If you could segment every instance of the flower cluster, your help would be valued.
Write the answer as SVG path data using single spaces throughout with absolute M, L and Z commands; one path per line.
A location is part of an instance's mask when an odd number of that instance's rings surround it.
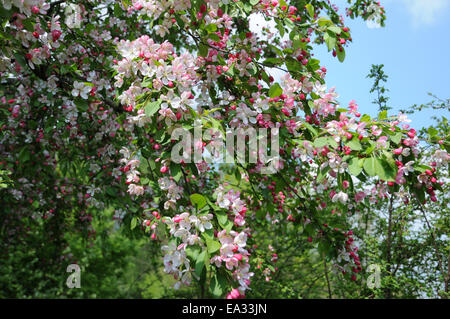
M 245 202 L 240 199 L 240 192 L 235 190 L 231 189 L 227 192 L 225 190 L 223 185 L 219 185 L 215 192 L 217 199 L 217 205 L 222 208 L 227 209 L 234 214 L 234 222 L 237 226 L 241 226 L 245 225 L 245 213 L 247 212 L 247 208 Z
M 245 295 L 245 291 L 249 289 L 250 279 L 254 274 L 249 271 L 250 267 L 248 261 L 249 252 L 245 249 L 248 235 L 245 231 L 238 233 L 234 231 L 227 232 L 226 230 L 222 230 L 217 235 L 221 245 L 220 251 L 220 255 L 215 256 L 209 261 L 219 267 L 225 262 L 226 269 L 233 270 L 233 277 L 238 281 L 239 285 L 238 290 L 241 295 Z M 232 294 L 233 297 L 237 298 Z
M 135 195 L 139 196 L 144 194 L 144 187 L 136 184 L 139 183 L 140 179 L 139 177 L 140 173 L 137 169 L 140 165 L 140 161 L 136 156 L 132 156 L 129 149 L 124 147 L 119 151 L 124 157 L 120 160 L 125 166 L 121 169 L 126 175 L 126 182 L 128 185 L 128 193 L 131 195 Z
M 344 246 L 340 249 L 339 254 L 337 258 L 338 263 L 334 265 L 344 274 L 351 273 L 351 279 L 355 281 L 357 278 L 356 276 L 362 269 L 359 256 L 358 255 L 358 247 L 355 243 L 353 236 L 352 238 L 353 233 L 351 230 L 343 234 L 346 238 Z

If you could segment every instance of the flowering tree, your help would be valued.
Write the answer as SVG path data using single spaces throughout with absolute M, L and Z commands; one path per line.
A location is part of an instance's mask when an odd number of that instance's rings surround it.
M 38 239 L 48 245 L 37 248 L 38 266 L 56 269 L 66 262 L 64 233 L 80 232 L 91 238 L 96 237 L 91 224 L 92 216 L 109 207 L 114 207 L 116 219 L 134 234 L 145 233 L 162 247 L 165 272 L 177 279 L 175 288 L 193 283 L 199 287 L 199 296 L 241 298 L 248 294 L 254 280 L 276 278 L 278 257 L 274 246 L 258 245 L 277 224 L 272 240 L 290 242 L 305 250 L 314 250 L 323 261 L 338 270 L 347 280 L 358 281 L 363 270 L 351 217 L 362 213 L 376 203 L 389 202 L 391 210 L 394 197 L 423 204 L 437 199 L 435 193 L 442 189 L 439 168 L 449 163 L 449 138 L 434 134 L 438 147 L 432 155 L 434 164 L 422 163 L 418 139 L 405 114 L 390 117 L 385 110 L 376 118 L 360 114 L 355 100 L 347 106 L 339 106 L 335 91 L 326 87 L 324 79 L 326 71 L 313 56 L 313 48 L 323 44 L 341 63 L 345 58 L 345 49 L 353 39 L 336 7 L 327 1 L 258 1 L 157 1 L 153 0 L 87 1 L 2 0 L 1 14 L 0 97 L 0 189 L 3 211 L 2 226 L 2 252 Z M 348 0 L 347 16 L 384 24 L 384 10 L 376 1 Z M 255 161 L 232 155 L 233 161 L 224 163 L 211 162 L 231 133 Z M 271 138 L 252 135 L 252 130 L 271 129 Z M 252 25 L 256 19 L 269 26 L 255 29 Z M 264 147 L 254 150 L 250 143 L 256 139 Z M 226 155 L 233 153 L 227 142 Z

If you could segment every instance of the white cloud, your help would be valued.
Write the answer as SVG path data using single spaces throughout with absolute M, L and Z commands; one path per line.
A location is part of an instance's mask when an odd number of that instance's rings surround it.
M 448 6 L 450 4 L 450 0 L 401 0 L 411 15 L 413 19 L 413 23 L 415 26 L 426 25 L 434 24 L 444 11 Z

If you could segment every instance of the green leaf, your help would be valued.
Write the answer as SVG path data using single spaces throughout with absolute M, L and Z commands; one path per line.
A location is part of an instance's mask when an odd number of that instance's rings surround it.
M 2 25 L 6 24 L 7 23 L 14 12 L 13 10 L 6 10 L 3 6 L 0 6 L 0 17 L 2 17 L 4 21 L 2 21 Z M 4 2 L 3 0 L 2 2 Z
M 314 7 L 310 4 L 308 4 L 305 6 L 311 18 L 314 18 Z
M 220 37 L 215 33 L 210 33 L 209 35 L 208 33 L 208 38 L 216 42 L 220 42 Z
M 245 13 L 249 14 L 252 11 L 253 7 L 250 3 L 246 2 L 244 4 L 244 9 Z
M 15 59 L 19 64 L 22 68 L 27 68 L 27 64 L 25 59 L 22 55 L 18 53 L 14 53 L 14 57 Z
M 342 30 L 340 30 L 342 29 L 336 26 L 330 26 L 326 29 L 336 34 L 340 34 Z
M 190 195 L 190 199 L 192 204 L 196 206 L 197 206 L 198 209 L 202 209 L 206 204 L 206 200 L 205 197 L 197 193 Z
M 324 240 L 323 240 L 321 241 L 320 241 L 318 246 L 318 250 L 320 254 L 328 255 L 329 251 L 333 248 L 332 247 L 328 241 Z
M 438 130 L 437 129 L 433 127 L 429 127 L 428 130 L 428 135 L 429 133 L 430 137 L 433 137 L 437 135 L 438 134 Z
M 150 102 L 146 103 L 144 109 L 146 116 L 151 117 L 159 110 L 161 104 L 161 100 L 156 100 L 158 101 Z
M 263 63 L 264 64 L 266 64 L 270 66 L 275 65 L 281 64 L 282 63 L 282 59 L 280 58 L 270 58 L 266 59 Z
M 181 29 L 184 29 L 185 25 L 184 21 L 181 19 L 179 15 L 175 15 L 175 18 L 177 22 Z
M 221 247 L 221 243 L 219 241 L 215 240 L 206 239 L 207 248 L 209 253 L 212 254 L 219 250 Z
M 251 69 L 248 69 L 249 73 L 253 76 L 255 76 L 258 72 L 256 65 L 253 63 L 249 64 L 250 67 L 251 65 Z
M 397 172 L 398 171 L 385 160 L 381 160 L 381 163 L 383 167 L 383 169 L 380 173 L 380 178 L 386 181 L 389 181 L 394 182 L 396 178 Z
M 176 183 L 177 182 L 180 180 L 180 179 L 182 175 L 182 171 L 180 165 L 173 162 L 171 162 L 170 167 L 170 171 L 172 176 Z
M 207 26 L 206 24 L 205 30 L 209 32 L 208 33 L 216 32 L 217 30 L 218 29 L 216 24 L 208 24 Z
M 276 83 L 272 85 L 269 90 L 269 97 L 273 98 L 278 97 L 284 92 L 278 83 Z
M 138 219 L 137 217 L 133 217 L 131 221 L 130 228 L 132 231 L 137 225 Z
M 19 154 L 19 160 L 22 164 L 26 162 L 30 159 L 30 154 L 28 150 L 28 147 L 24 146 L 26 147 L 23 147 Z
M 390 138 L 392 142 L 393 141 L 395 144 L 399 144 L 401 141 L 403 134 L 402 132 L 399 132 Z
M 227 281 L 225 276 L 221 274 L 215 274 L 212 279 L 211 281 L 210 290 L 213 296 L 217 298 L 218 298 L 222 297 L 227 290 Z
M 426 165 L 415 165 L 414 168 L 421 173 L 425 173 L 426 170 L 431 170 L 431 167 L 430 167 Z
M 195 262 L 197 260 L 199 253 L 200 255 L 201 249 L 199 246 L 192 246 L 188 245 L 185 250 L 186 254 L 187 257 L 191 259 L 191 260 Z
M 200 56 L 205 57 L 208 55 L 208 47 L 206 45 L 202 44 L 200 44 L 199 47 L 199 52 Z
M 303 123 L 306 128 L 315 136 L 319 135 L 318 134 L 317 130 L 310 124 L 306 122 Z
M 263 209 L 258 209 L 260 210 L 257 210 L 255 214 L 257 219 L 262 220 L 264 219 L 265 215 L 268 212 Z
M 302 64 L 298 61 L 295 59 L 290 58 L 286 58 L 285 64 L 288 70 L 288 71 L 293 72 L 300 72 L 302 68 Z
M 383 110 L 385 111 L 380 112 L 378 117 L 379 121 L 382 121 L 387 118 L 387 110 Z
M 333 146 L 332 147 L 336 148 L 338 147 L 338 143 L 335 141 L 333 137 L 329 137 L 328 140 L 329 146 Z
M 341 63 L 342 62 L 345 60 L 345 51 L 343 48 L 342 51 L 339 49 L 337 51 L 336 49 L 338 59 Z
M 321 138 L 317 138 L 314 142 L 315 143 L 313 143 L 315 147 L 320 148 L 321 148 L 328 145 L 328 137 L 319 137 Z
M 314 144 L 315 147 L 320 148 L 327 146 L 337 147 L 338 145 L 336 141 L 331 137 L 320 137 L 315 140 L 313 144 Z
M 423 204 L 425 201 L 425 193 L 423 189 L 424 188 L 417 189 L 415 186 L 413 190 L 413 191 L 416 195 L 417 199 Z
M 373 157 L 369 157 L 371 158 L 366 158 L 364 162 L 364 169 L 369 176 L 377 176 L 381 179 L 387 181 L 395 181 L 396 172 L 395 171 L 389 164 L 388 162 L 379 158 Z
M 371 119 L 369 115 L 365 114 L 361 117 L 360 122 L 364 122 L 369 123 Z
M 353 139 L 345 143 L 345 145 L 349 147 L 353 150 L 355 151 L 359 151 L 363 149 L 362 148 L 360 141 L 355 137 Z
M 293 49 L 296 50 L 302 47 L 303 43 L 300 38 L 301 37 L 296 36 L 293 40 Z
M 148 172 L 149 165 L 146 159 L 141 157 L 140 161 L 139 170 L 140 172 L 144 174 Z
M 328 167 L 327 165 L 324 169 L 320 169 L 320 166 L 319 169 L 317 176 L 317 182 L 319 182 L 319 183 L 323 180 L 330 169 L 329 165 Z
M 214 240 L 215 236 L 214 235 L 214 231 L 212 229 L 209 229 L 205 230 L 205 231 L 201 233 L 201 236 L 206 240 L 204 241 L 210 240 Z
M 356 157 L 355 157 L 351 159 L 348 164 L 349 164 L 348 168 L 350 173 L 355 176 L 359 176 L 362 171 L 363 167 L 364 159 L 360 159 Z
M 366 173 L 370 176 L 377 176 L 377 170 L 378 172 L 382 168 L 378 158 L 372 157 L 368 158 L 366 158 L 364 162 L 364 169 Z
M 23 26 L 24 24 L 25 29 L 29 31 L 29 32 L 33 32 L 34 30 L 34 26 L 31 20 L 32 19 L 26 19 L 22 21 Z
M 285 24 L 288 28 L 293 29 L 295 26 L 293 21 L 287 18 L 285 18 L 284 21 Z
M 280 36 L 283 37 L 285 33 L 285 31 L 282 23 L 278 20 L 278 22 L 276 26 L 276 27 L 280 33 Z
M 279 0 L 279 5 L 280 7 L 287 6 L 287 4 L 285 0 Z
M 242 177 L 241 173 L 239 169 L 236 169 L 234 174 L 236 178 L 237 181 L 240 182 Z
M 78 110 L 81 112 L 86 112 L 89 108 L 89 106 L 88 101 L 80 98 L 76 98 L 74 101 L 75 105 L 76 105 Z
M 308 104 L 308 107 L 311 108 L 307 111 L 310 113 L 311 113 L 311 110 L 314 109 L 315 109 L 315 105 L 313 101 L 311 100 L 309 100 L 307 104 Z M 312 95 L 315 93 L 311 93 L 312 96 L 310 96 L 314 99 L 319 98 L 317 97 Z
M 319 69 L 320 67 L 320 61 L 316 59 L 310 59 L 308 63 L 308 66 L 312 68 L 315 71 Z
M 232 230 L 233 224 L 229 219 L 227 213 L 221 210 L 217 210 L 216 212 L 215 210 L 215 214 L 220 226 L 228 231 Z
M 324 17 L 320 17 L 318 20 L 318 25 L 321 26 L 328 26 L 333 24 L 332 21 L 329 20 Z
M 370 154 L 374 151 L 376 147 L 376 143 L 375 143 L 371 141 L 369 141 L 371 144 L 371 146 L 370 146 L 366 149 L 365 154 L 369 155 Z
M 111 196 L 114 197 L 117 195 L 116 192 L 113 187 L 109 186 L 106 189 L 106 193 Z
M 205 262 L 207 256 L 207 252 L 208 251 L 204 250 L 197 256 L 197 258 L 195 266 L 195 274 L 199 277 L 201 277 L 203 270 L 204 270 Z
M 332 51 L 336 46 L 337 40 L 336 36 L 332 36 L 327 33 L 325 33 L 324 38 L 326 45 L 327 43 L 328 51 Z
M 114 8 L 114 15 L 117 16 L 121 16 L 122 10 L 119 4 L 120 3 L 115 3 Z

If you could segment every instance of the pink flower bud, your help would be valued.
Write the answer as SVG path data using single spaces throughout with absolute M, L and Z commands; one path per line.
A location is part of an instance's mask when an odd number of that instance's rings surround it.
M 161 173 L 164 174 L 168 171 L 168 167 L 166 166 L 162 166 L 160 170 Z
M 61 35 L 63 33 L 59 30 L 54 30 L 51 32 L 53 41 L 57 41 Z
M 229 293 L 233 300 L 234 299 L 238 299 L 240 297 L 240 293 L 238 289 L 234 288 L 235 289 L 231 289 L 233 290 Z
M 179 216 L 177 216 L 173 218 L 173 221 L 176 223 L 178 223 L 183 219 Z

